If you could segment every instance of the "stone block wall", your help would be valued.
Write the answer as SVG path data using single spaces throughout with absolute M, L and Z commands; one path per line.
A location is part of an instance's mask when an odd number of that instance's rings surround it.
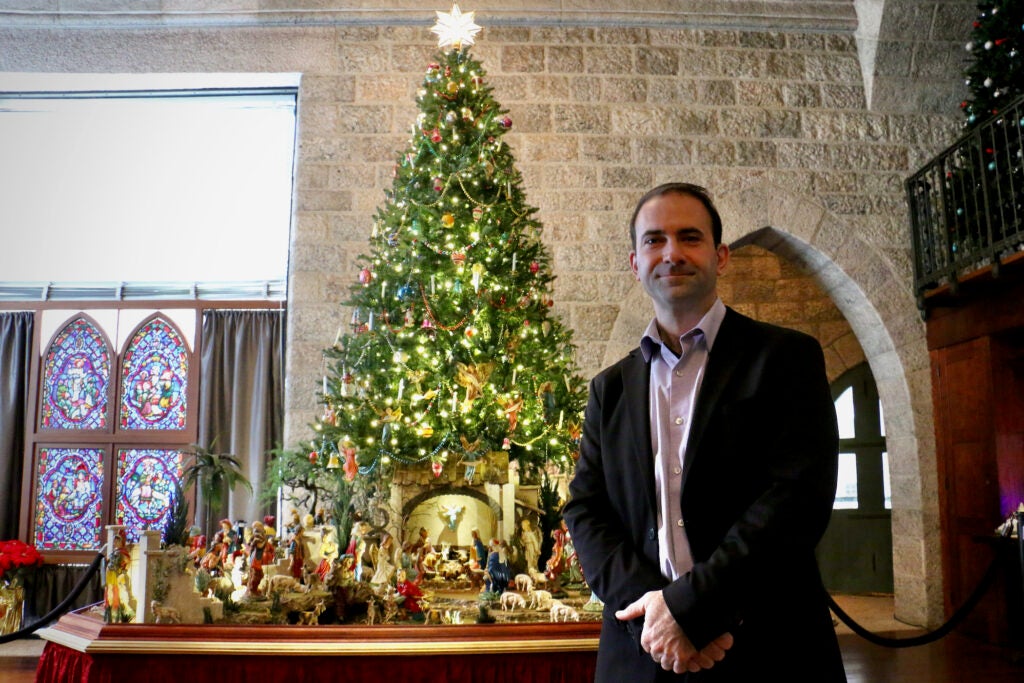
M 509 140 L 554 259 L 556 310 L 575 331 L 580 366 L 588 377 L 632 347 L 650 316 L 650 306 L 628 269 L 627 219 L 638 196 L 658 182 L 681 179 L 709 186 L 721 207 L 729 243 L 758 245 L 807 272 L 842 312 L 873 370 L 885 409 L 893 469 L 897 615 L 910 623 L 935 625 L 941 620 L 942 604 L 930 383 L 923 325 L 914 305 L 903 179 L 956 137 L 960 127 L 954 100 L 942 111 L 948 92 L 933 89 L 932 106 L 867 107 L 865 69 L 852 10 L 872 2 L 759 2 L 615 3 L 546 3 L 539 0 L 522 7 L 479 2 L 477 22 L 485 26 L 475 47 L 496 97 L 514 121 Z M 395 157 L 406 145 L 416 113 L 415 94 L 435 50 L 428 12 L 396 2 L 396 10 L 331 9 L 274 2 L 210 3 L 207 12 L 194 14 L 162 4 L 89 3 L 82 11 L 41 0 L 0 12 L 0 72 L 139 73 L 299 73 L 298 146 L 289 274 L 286 441 L 308 438 L 321 371 L 321 352 L 349 320 L 339 305 L 355 277 L 357 255 L 366 251 L 372 218 L 390 183 Z M 752 303 L 756 314 L 775 308 L 791 318 L 807 310 L 801 285 L 781 277 L 774 285 L 784 301 Z M 874 64 L 898 64 L 901 56 L 883 51 L 899 41 L 877 41 Z M 911 34 L 917 17 L 933 32 L 937 14 L 909 13 Z M 938 71 L 928 76 L 947 85 L 959 76 Z M 759 283 L 746 283 L 746 297 L 764 296 Z M 495 23 L 489 23 L 485 6 L 495 6 Z M 883 16 L 874 38 L 888 34 Z

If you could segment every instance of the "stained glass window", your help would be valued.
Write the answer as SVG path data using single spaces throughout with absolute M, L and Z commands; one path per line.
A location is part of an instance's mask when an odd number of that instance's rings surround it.
M 34 526 L 34 543 L 39 550 L 98 550 L 101 546 L 102 519 L 101 515 L 104 451 L 96 448 L 40 448 L 35 477 L 36 495 Z
M 130 541 L 135 542 L 141 529 L 163 530 L 174 502 L 176 484 L 180 486 L 183 466 L 181 454 L 179 450 L 129 448 L 118 450 L 117 463 L 117 482 L 115 523 L 125 525 Z
M 86 318 L 77 318 L 62 329 L 54 339 L 43 361 L 43 371 L 41 423 L 44 429 L 102 430 L 107 426 L 108 392 L 110 377 L 110 360 L 108 346 L 101 333 Z
M 182 337 L 170 323 L 161 318 L 155 318 L 140 327 L 131 339 L 124 354 L 121 375 L 121 393 L 120 414 L 121 428 L 128 430 L 184 430 L 186 418 L 186 397 L 188 370 L 188 352 Z

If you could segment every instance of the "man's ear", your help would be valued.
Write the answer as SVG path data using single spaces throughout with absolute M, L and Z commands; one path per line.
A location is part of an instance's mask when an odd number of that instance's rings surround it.
M 723 242 L 717 248 L 717 258 L 718 262 L 717 271 L 717 275 L 722 275 L 725 270 L 730 258 L 731 253 L 727 244 Z
M 630 268 L 636 280 L 640 281 L 639 280 L 638 270 L 636 258 L 636 254 L 635 250 L 631 250 L 629 254 L 629 258 Z

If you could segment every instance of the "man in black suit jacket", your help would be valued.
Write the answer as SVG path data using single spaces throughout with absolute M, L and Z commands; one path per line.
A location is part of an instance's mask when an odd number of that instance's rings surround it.
M 654 189 L 640 199 L 631 221 L 631 268 L 654 302 L 655 316 L 639 348 L 592 379 L 580 456 L 563 513 L 589 585 L 605 605 L 596 681 L 755 681 L 771 675 L 792 681 L 834 682 L 847 680 L 813 550 L 827 526 L 835 494 L 838 441 L 836 420 L 819 344 L 809 335 L 755 321 L 723 306 L 715 286 L 729 259 L 729 247 L 721 242 L 721 219 L 705 189 L 674 182 Z

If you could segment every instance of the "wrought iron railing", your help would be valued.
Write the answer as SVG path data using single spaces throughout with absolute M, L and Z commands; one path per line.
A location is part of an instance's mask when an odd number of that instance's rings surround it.
M 1000 265 L 1024 248 L 1024 112 L 1024 96 L 1009 104 L 1002 112 L 971 130 L 906 181 L 912 232 L 915 272 L 915 292 L 919 306 L 924 312 L 928 290 L 945 286 L 955 293 L 961 280 L 967 275 L 988 267 L 998 277 Z

